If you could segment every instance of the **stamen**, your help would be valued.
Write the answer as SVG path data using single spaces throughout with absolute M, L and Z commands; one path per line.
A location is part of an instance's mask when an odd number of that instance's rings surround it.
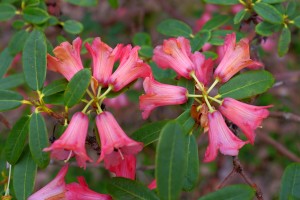
M 70 159 L 72 156 L 72 150 L 71 150 L 68 157 L 64 162 L 67 163 Z
M 118 147 L 118 151 L 122 159 L 123 161 L 124 159 L 124 157 L 120 149 Z
M 207 91 L 207 94 L 209 94 L 209 93 L 216 85 L 219 81 L 218 77 L 217 80 L 216 78 L 214 82 Z

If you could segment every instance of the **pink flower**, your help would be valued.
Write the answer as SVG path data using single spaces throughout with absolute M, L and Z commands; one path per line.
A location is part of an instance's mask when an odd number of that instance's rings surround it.
M 89 121 L 88 116 L 82 113 L 83 112 L 78 112 L 73 115 L 73 116 L 67 128 L 60 138 L 53 143 L 50 147 L 44 149 L 44 151 L 52 151 L 51 157 L 52 156 L 56 157 L 54 158 L 66 159 L 67 154 L 66 151 L 68 151 L 69 155 L 69 159 L 70 157 L 75 155 L 77 162 L 79 166 L 85 168 L 86 166 L 86 161 L 92 161 L 92 159 L 88 157 L 86 153 L 85 146 L 85 142 L 87 134 Z M 56 155 L 64 155 L 60 157 L 55 156 Z
M 148 186 L 149 189 L 151 190 L 156 189 L 157 185 L 156 179 L 154 179 Z
M 221 106 L 219 107 L 219 111 L 227 118 L 235 124 L 240 127 L 252 145 L 254 143 L 255 135 L 255 134 L 254 130 L 261 124 L 262 120 L 268 116 L 270 112 L 265 108 L 269 108 L 273 106 L 256 106 L 250 105 L 243 103 L 231 98 L 225 98 Z
M 47 68 L 52 71 L 61 73 L 69 82 L 73 76 L 79 71 L 84 68 L 83 67 L 80 56 L 81 45 L 82 43 L 81 39 L 78 36 L 73 42 L 73 46 L 68 42 L 64 42 L 62 43 L 53 50 L 55 57 L 54 57 L 49 54 L 47 56 Z
M 213 161 L 216 157 L 219 149 L 222 154 L 227 155 L 235 156 L 239 154 L 238 153 L 239 149 L 243 146 L 248 143 L 241 140 L 231 132 L 231 131 L 227 126 L 224 120 L 224 119 L 219 111 L 215 111 L 212 113 L 208 113 L 209 133 L 208 131 L 209 139 L 209 145 L 206 150 L 204 160 L 204 162 L 209 162 Z
M 214 73 L 214 76 L 220 80 L 220 82 L 226 82 L 233 76 L 242 69 L 246 67 L 256 68 L 260 66 L 262 66 L 262 64 L 258 62 L 256 62 L 250 59 L 249 45 L 249 41 L 247 38 L 241 39 L 236 45 L 236 37 L 235 33 L 231 33 L 233 34 L 228 34 L 225 39 L 224 45 L 221 51 L 225 53 L 220 63 L 216 69 Z
M 136 169 L 136 157 L 133 155 L 123 155 L 123 160 L 120 160 L 117 165 L 111 164 L 115 162 L 108 159 L 104 159 L 105 166 L 110 172 L 115 173 L 116 176 L 119 177 L 123 177 L 134 180 L 135 179 Z
M 121 128 L 113 116 L 110 112 L 105 111 L 101 113 L 96 117 L 96 123 L 100 137 L 101 143 L 101 154 L 97 162 L 104 160 L 105 167 L 108 169 L 119 168 L 127 167 L 129 169 L 134 167 L 131 166 L 135 165 L 135 160 L 130 156 L 136 154 L 142 150 L 143 144 L 135 141 L 129 138 Z M 125 167 L 122 162 L 128 162 Z M 116 169 L 112 171 L 116 174 Z
M 108 85 L 108 80 L 112 73 L 114 63 L 118 57 L 119 56 L 122 45 L 117 45 L 114 50 L 109 46 L 103 42 L 102 43 L 101 39 L 98 37 L 93 40 L 93 42 L 91 46 L 89 43 L 85 43 L 85 46 L 87 50 L 88 50 L 92 57 L 93 63 L 93 77 L 104 87 Z
M 211 81 L 213 70 L 213 63 L 212 59 L 209 59 L 205 60 L 205 56 L 199 52 L 195 52 L 191 57 L 193 64 L 194 62 L 195 68 L 195 74 L 199 81 L 205 85 L 205 86 Z
M 160 83 L 154 80 L 153 77 L 147 77 L 144 81 L 143 85 L 146 94 L 141 95 L 139 98 L 140 102 L 140 109 L 143 110 L 142 115 L 143 119 L 147 119 L 153 109 L 160 106 L 184 104 L 188 100 L 187 95 L 188 92 L 186 88 L 178 86 L 176 86 Z
M 49 183 L 45 186 L 33 194 L 29 197 L 28 196 L 28 200 L 41 200 L 54 199 L 52 200 L 59 199 L 65 199 L 66 184 L 65 183 L 64 178 L 68 170 L 68 165 L 65 165 L 59 172 L 55 178 Z
M 158 46 L 154 49 L 154 53 L 153 60 L 158 66 L 164 69 L 168 68 L 172 68 L 173 70 L 177 72 L 177 74 L 186 78 L 189 79 L 191 78 L 190 73 L 195 70 L 195 67 L 193 63 L 190 58 L 191 54 L 191 49 L 189 40 L 183 37 L 179 37 L 177 38 L 173 38 L 166 40 L 164 40 L 163 45 Z
M 83 176 L 77 178 L 79 183 L 71 183 L 66 185 L 66 199 L 69 200 L 110 200 L 112 199 L 109 195 L 105 194 L 101 194 L 94 191 L 88 188 L 88 186 Z
M 104 104 L 112 108 L 117 109 L 121 109 L 119 108 L 125 107 L 129 105 L 129 101 L 128 98 L 125 93 L 122 93 L 116 97 L 112 98 L 107 98 L 104 100 Z
M 150 66 L 142 61 L 138 56 L 138 51 L 140 48 L 139 46 L 132 48 L 131 45 L 128 45 L 122 49 L 122 54 L 120 58 L 120 64 L 119 66 L 114 73 L 110 76 L 109 80 L 109 84 L 113 86 L 113 91 L 118 91 L 122 89 L 127 85 L 133 81 L 139 78 L 144 77 L 142 78 L 149 76 L 151 72 L 151 70 Z

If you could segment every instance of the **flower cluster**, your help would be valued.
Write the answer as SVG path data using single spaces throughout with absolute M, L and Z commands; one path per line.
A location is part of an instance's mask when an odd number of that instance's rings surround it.
M 221 99 L 221 95 L 210 96 L 210 94 L 213 88 L 219 83 L 225 83 L 238 72 L 245 67 L 257 68 L 263 65 L 250 59 L 249 44 L 248 39 L 242 39 L 236 44 L 235 32 L 226 36 L 224 45 L 220 48 L 219 55 L 220 62 L 213 72 L 213 62 L 209 59 L 205 59 L 204 55 L 199 52 L 192 53 L 189 41 L 183 37 L 173 38 L 164 41 L 163 45 L 155 47 L 153 59 L 159 67 L 164 69 L 169 68 L 173 69 L 178 75 L 187 79 L 193 79 L 198 93 L 196 94 L 189 94 L 185 88 L 158 83 L 151 77 L 145 79 L 144 83 L 144 87 L 146 94 L 140 97 L 140 107 L 143 112 L 143 118 L 147 118 L 155 107 L 166 105 L 182 104 L 186 102 L 189 97 L 194 98 L 197 103 L 196 111 L 200 113 L 201 117 L 201 124 L 205 130 L 208 130 L 209 142 L 204 158 L 205 162 L 213 161 L 216 157 L 219 149 L 222 154 L 227 155 L 236 156 L 240 148 L 249 142 L 253 145 L 255 137 L 254 131 L 261 123 L 263 119 L 267 117 L 269 113 L 267 109 L 272 106 L 254 106 L 246 104 L 230 98 Z M 239 127 L 247 137 L 248 141 L 243 141 L 236 136 L 228 127 L 223 116 Z M 216 80 L 208 87 L 211 82 L 212 76 Z

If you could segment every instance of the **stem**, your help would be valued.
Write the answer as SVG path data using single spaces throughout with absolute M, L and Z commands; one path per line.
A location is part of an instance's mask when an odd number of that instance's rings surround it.
M 202 92 L 204 89 L 204 88 L 203 84 L 199 81 L 195 75 L 194 71 L 190 73 L 191 76 L 195 81 L 200 88 Z
M 86 111 L 91 104 L 92 104 L 94 100 L 93 99 L 89 101 L 82 111 L 84 113 L 86 113 Z
M 209 93 L 216 85 L 219 81 L 219 79 L 215 79 L 214 83 L 213 83 L 207 91 L 207 94 L 209 94 Z
M 208 96 L 208 98 L 220 104 L 221 106 L 223 102 L 224 101 L 218 100 L 216 98 Z
M 89 91 L 89 89 L 86 90 L 86 91 L 91 98 L 93 99 L 94 98 L 93 94 Z
M 208 100 L 207 95 L 204 95 L 204 98 L 207 105 L 209 109 L 209 113 L 210 111 L 211 113 L 215 111 L 214 110 L 210 104 Z
M 97 97 L 99 97 L 100 96 L 102 87 L 100 86 L 99 85 L 97 93 Z
M 9 195 L 9 191 L 11 176 L 11 165 L 9 164 L 8 163 L 9 167 L 9 171 L 8 182 L 7 187 L 5 192 L 5 196 L 8 196 Z
M 101 107 L 98 102 L 96 104 L 97 108 L 96 112 L 98 113 L 96 114 L 99 114 L 103 112 L 101 108 Z
M 196 98 L 193 99 L 198 102 L 200 105 L 202 102 L 202 101 Z
M 22 100 L 21 103 L 24 104 L 33 105 L 32 102 L 31 102 L 27 100 Z
M 199 98 L 203 97 L 203 95 L 189 94 L 187 94 L 187 97 L 191 97 L 191 98 L 195 97 L 199 97 Z
M 101 99 L 107 95 L 113 88 L 113 87 L 111 84 L 106 91 L 98 98 Z

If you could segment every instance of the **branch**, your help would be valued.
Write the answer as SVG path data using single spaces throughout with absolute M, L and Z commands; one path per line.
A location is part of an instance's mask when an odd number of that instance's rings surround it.
M 11 126 L 8 120 L 1 114 L 0 115 L 0 122 L 1 122 L 9 129 L 11 129 Z
M 269 116 L 271 117 L 282 118 L 286 120 L 291 120 L 296 122 L 300 122 L 300 116 L 297 115 L 292 113 L 282 112 L 277 111 L 273 111 L 272 113 L 271 111 Z

